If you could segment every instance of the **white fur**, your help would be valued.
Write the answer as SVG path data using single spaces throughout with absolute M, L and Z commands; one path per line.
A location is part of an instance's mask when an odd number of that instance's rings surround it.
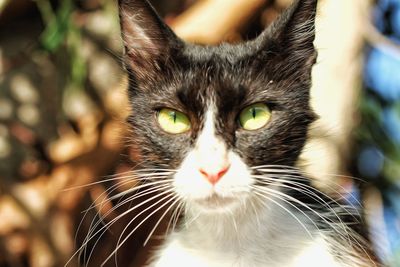
M 300 224 L 287 213 L 273 203 L 269 210 L 267 207 L 256 221 L 250 217 L 255 215 L 250 207 L 244 209 L 233 218 L 228 214 L 218 216 L 214 215 L 202 215 L 188 225 L 184 224 L 180 232 L 172 234 L 163 248 L 158 252 L 157 259 L 151 266 L 158 267 L 172 267 L 179 263 L 180 266 L 203 267 L 282 267 L 342 267 L 329 252 L 327 244 L 323 236 L 319 235 L 311 225 L 306 225 L 309 231 L 315 233 L 313 237 L 309 236 Z M 301 214 L 295 214 L 300 218 Z
M 213 108 L 206 113 L 205 122 L 202 132 L 199 136 L 194 149 L 187 156 L 183 162 L 179 171 L 175 174 L 174 181 L 174 187 L 179 195 L 189 202 L 208 198 L 216 194 L 223 197 L 232 197 L 240 191 L 244 191 L 248 192 L 248 187 L 252 182 L 250 177 L 250 173 L 245 164 L 235 153 L 228 151 L 224 142 L 215 135 L 215 126 Z M 227 172 L 214 187 L 198 170 L 203 169 L 209 172 L 216 172 L 227 165 L 231 166 Z
M 190 267 L 259 267 L 263 266 L 274 267 L 337 267 L 342 266 L 330 255 L 325 239 L 311 222 L 300 212 L 293 209 L 283 201 L 276 198 L 269 200 L 261 199 L 250 192 L 254 181 L 247 166 L 236 153 L 228 150 L 223 140 L 216 136 L 213 108 L 207 112 L 204 128 L 199 136 L 194 150 L 189 153 L 174 177 L 174 186 L 177 193 L 186 203 L 185 220 L 179 231 L 171 234 L 163 247 L 159 250 L 150 266 L 161 267 L 185 266 Z M 213 172 L 227 164 L 231 165 L 228 171 L 214 186 L 199 172 L 199 168 L 203 168 Z

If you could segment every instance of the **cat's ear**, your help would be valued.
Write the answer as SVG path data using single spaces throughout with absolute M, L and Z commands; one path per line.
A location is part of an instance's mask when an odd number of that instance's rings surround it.
M 119 12 L 122 37 L 125 49 L 125 63 L 127 68 L 138 78 L 144 77 L 157 73 L 163 66 L 169 58 L 173 50 L 179 47 L 182 43 L 179 39 L 173 32 L 162 20 L 157 14 L 153 7 L 145 0 L 119 0 Z
M 258 44 L 259 52 L 269 57 L 276 55 L 275 61 L 281 62 L 281 66 L 284 70 L 289 72 L 299 70 L 300 67 L 305 71 L 310 71 L 312 66 L 316 63 L 317 52 L 314 46 L 315 34 L 315 21 L 317 10 L 317 0 L 295 0 L 293 4 L 271 25 L 261 34 L 257 40 Z

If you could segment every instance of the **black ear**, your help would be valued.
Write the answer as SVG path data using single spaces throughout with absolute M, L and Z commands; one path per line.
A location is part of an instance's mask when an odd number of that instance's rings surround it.
M 257 38 L 256 43 L 258 43 L 258 51 L 263 55 L 270 58 L 275 56 L 275 62 L 281 62 L 281 64 L 274 64 L 279 66 L 280 71 L 292 72 L 297 71 L 306 71 L 310 72 L 313 65 L 316 61 L 317 53 L 313 43 L 315 39 L 315 21 L 317 10 L 317 0 L 295 0 L 293 4 L 271 25 Z
M 153 75 L 159 71 L 168 60 L 173 50 L 178 48 L 182 43 L 179 39 L 157 14 L 152 6 L 145 0 L 119 0 L 119 12 L 122 37 L 125 48 L 125 64 L 129 71 L 132 71 L 136 79 L 140 79 L 149 75 Z

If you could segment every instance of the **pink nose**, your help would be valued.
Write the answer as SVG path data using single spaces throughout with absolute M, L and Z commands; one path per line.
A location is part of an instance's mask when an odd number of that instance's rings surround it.
M 204 169 L 200 168 L 199 171 L 212 185 L 214 185 L 226 174 L 229 169 L 230 165 L 229 165 L 225 167 L 216 172 L 206 171 Z

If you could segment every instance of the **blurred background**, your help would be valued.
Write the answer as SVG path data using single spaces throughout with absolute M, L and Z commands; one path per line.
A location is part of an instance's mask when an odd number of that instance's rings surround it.
M 129 134 L 124 120 L 130 110 L 125 92 L 126 80 L 121 61 L 122 50 L 116 0 L 0 0 L 0 267 L 48 267 L 75 266 L 85 263 L 89 266 L 99 266 L 114 250 L 127 222 L 138 212 L 123 217 L 105 231 L 96 222 L 108 223 L 123 212 L 126 206 L 116 204 L 122 199 L 110 197 L 135 186 L 136 182 L 125 175 L 132 168 L 134 156 L 127 145 Z M 371 233 L 370 237 L 379 257 L 389 266 L 400 267 L 400 0 L 321 0 L 319 4 L 316 45 L 319 50 L 318 62 L 313 72 L 312 105 L 321 118 L 311 129 L 310 139 L 298 164 L 318 180 L 317 186 L 334 195 L 339 191 L 353 204 L 362 203 Z M 152 0 L 153 4 L 168 24 L 183 38 L 189 41 L 208 44 L 224 42 L 237 42 L 253 38 L 274 20 L 292 1 L 286 0 Z M 159 235 L 166 226 L 161 225 L 147 246 L 143 247 L 143 242 L 159 218 L 155 216 L 120 248 L 118 255 L 104 266 L 142 266 L 146 260 L 148 251 L 160 241 Z M 97 237 L 87 244 L 84 252 L 80 256 L 73 253 L 83 244 L 89 228 L 100 228 Z

